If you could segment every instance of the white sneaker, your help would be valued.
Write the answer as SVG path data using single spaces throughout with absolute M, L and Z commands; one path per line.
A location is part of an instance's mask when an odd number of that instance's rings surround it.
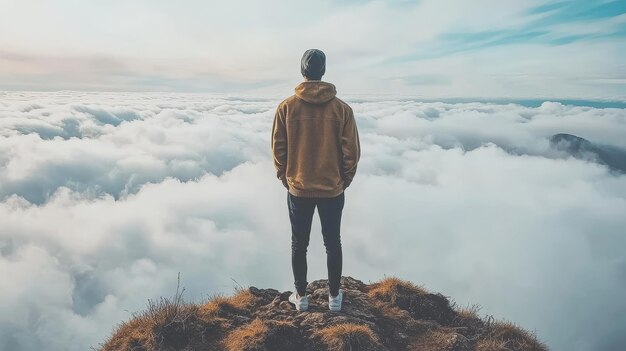
M 295 305 L 297 311 L 306 311 L 308 308 L 308 298 L 305 294 L 305 296 L 299 296 L 296 290 L 289 297 L 289 302 Z
M 329 303 L 329 309 L 332 311 L 340 311 L 342 306 L 343 294 L 343 292 L 340 288 L 337 296 L 333 297 L 332 297 L 329 292 L 329 299 L 328 297 Z

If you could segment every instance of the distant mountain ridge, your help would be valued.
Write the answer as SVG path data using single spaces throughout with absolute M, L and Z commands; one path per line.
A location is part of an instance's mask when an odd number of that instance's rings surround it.
M 232 296 L 217 296 L 201 304 L 185 303 L 178 292 L 173 299 L 162 299 L 157 303 L 149 303 L 148 310 L 122 324 L 99 350 L 104 351 L 173 351 L 206 350 L 251 351 L 348 350 L 375 351 L 411 350 L 432 351 L 438 350 L 457 351 L 544 351 L 548 349 L 533 335 L 509 322 L 495 321 L 492 317 L 478 318 L 476 308 L 458 308 L 441 294 L 433 294 L 409 282 L 392 277 L 368 285 L 351 277 L 342 277 L 342 288 L 345 294 L 342 312 L 328 311 L 327 280 L 317 280 L 309 284 L 307 291 L 310 306 L 307 312 L 299 312 L 287 301 L 291 291 L 281 292 L 274 289 L 241 288 Z
M 582 159 L 594 162 L 608 166 L 611 170 L 622 173 L 626 173 L 626 150 L 612 146 L 593 143 L 583 138 L 570 134 L 560 133 L 552 135 L 549 139 L 551 145 L 555 150 L 563 151 L 578 159 Z

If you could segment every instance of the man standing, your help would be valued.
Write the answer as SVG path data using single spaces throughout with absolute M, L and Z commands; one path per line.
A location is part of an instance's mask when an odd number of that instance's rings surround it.
M 281 102 L 276 111 L 272 132 L 272 150 L 277 176 L 288 190 L 288 206 L 292 232 L 292 267 L 296 291 L 289 298 L 299 312 L 308 310 L 308 300 L 306 295 L 307 279 L 307 263 L 306 256 L 314 211 L 317 206 L 320 219 L 324 243 L 326 249 L 329 289 L 329 310 L 340 311 L 344 292 L 339 288 L 342 270 L 342 250 L 340 236 L 340 227 L 342 211 L 344 206 L 344 190 L 350 185 L 356 172 L 360 154 L 360 145 L 356 122 L 351 107 L 343 101 L 336 97 L 336 88 L 332 83 L 320 81 L 325 72 L 326 58 L 322 51 L 315 49 L 305 51 L 301 61 L 301 72 L 305 80 L 296 86 L 294 95 Z

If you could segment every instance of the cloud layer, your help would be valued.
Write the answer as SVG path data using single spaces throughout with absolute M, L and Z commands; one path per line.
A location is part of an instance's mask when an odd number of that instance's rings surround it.
M 145 306 L 146 300 L 172 294 L 180 271 L 188 298 L 198 300 L 217 292 L 230 293 L 236 284 L 291 289 L 290 238 L 285 189 L 274 176 L 269 139 L 274 110 L 280 99 L 259 99 L 224 95 L 75 93 L 0 93 L 0 274 L 5 277 L 0 289 L 0 350 L 83 350 L 102 342 L 117 324 Z M 426 102 L 372 99 L 366 100 L 346 99 L 354 108 L 361 137 L 363 157 L 354 182 L 347 191 L 342 228 L 345 273 L 367 281 L 394 274 L 453 297 L 459 304 L 480 303 L 484 313 L 511 320 L 534 331 L 555 350 L 615 350 L 626 345 L 626 303 L 621 296 L 626 286 L 626 235 L 626 178 L 594 163 L 573 159 L 550 147 L 547 137 L 560 132 L 578 135 L 591 141 L 626 148 L 626 110 L 568 106 L 552 101 L 535 108 L 512 104 Z M 319 222 L 315 218 L 309 253 L 309 280 L 326 276 Z

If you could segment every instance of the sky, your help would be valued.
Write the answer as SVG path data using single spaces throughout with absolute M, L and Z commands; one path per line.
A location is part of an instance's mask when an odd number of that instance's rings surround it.
M 0 0 L 0 90 L 53 91 L 63 90 L 106 91 L 248 92 L 255 95 L 273 96 L 289 90 L 300 81 L 299 60 L 305 49 L 318 48 L 327 53 L 327 73 L 324 79 L 336 83 L 345 94 L 406 95 L 426 97 L 537 98 L 561 98 L 626 100 L 626 2 L 619 0 L 538 0 L 516 1 L 488 0 L 357 1 L 321 0 L 314 3 L 288 0 L 244 1 L 80 0 Z
M 231 294 L 238 285 L 293 290 L 287 192 L 274 173 L 270 145 L 271 124 L 280 99 L 247 98 L 224 94 L 53 92 L 0 92 L 0 277 L 0 343 L 0 351 L 82 351 L 100 345 L 120 323 L 146 307 L 146 301 L 174 295 L 179 272 L 187 300 L 198 302 L 217 293 Z M 535 106 L 501 103 L 395 100 L 384 98 L 347 100 L 354 110 L 363 152 L 354 181 L 348 189 L 342 218 L 343 274 L 370 283 L 392 275 L 451 297 L 459 306 L 481 305 L 480 315 L 509 320 L 533 332 L 554 351 L 616 351 L 626 347 L 626 253 L 626 176 L 589 160 L 572 158 L 550 145 L 548 138 L 555 133 L 569 133 L 626 151 L 626 109 L 576 106 L 547 101 Z M 319 219 L 315 214 L 309 250 L 309 281 L 327 277 Z

